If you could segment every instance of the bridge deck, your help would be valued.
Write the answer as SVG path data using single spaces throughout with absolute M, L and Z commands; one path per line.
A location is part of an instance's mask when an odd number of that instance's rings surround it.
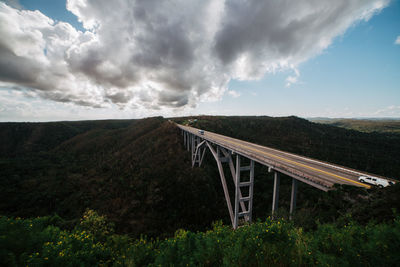
M 305 157 L 252 143 L 206 131 L 205 130 L 203 135 L 199 134 L 199 129 L 182 125 L 178 125 L 179 128 L 202 138 L 210 142 L 221 146 L 234 152 L 247 157 L 261 164 L 271 167 L 271 168 L 325 191 L 329 190 L 335 184 L 345 184 L 368 188 L 371 186 L 359 182 L 358 177 L 362 175 L 373 176 L 383 178 L 383 177 L 362 172 L 345 167 Z

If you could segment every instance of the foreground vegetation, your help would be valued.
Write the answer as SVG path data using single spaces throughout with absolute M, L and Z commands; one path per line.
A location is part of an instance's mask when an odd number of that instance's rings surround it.
M 61 230 L 62 219 L 56 216 L 27 219 L 0 217 L 0 266 L 77 266 L 81 265 L 90 266 L 113 265 L 146 266 L 304 266 L 316 265 L 325 266 L 397 266 L 400 259 L 400 216 L 390 222 L 377 224 L 370 223 L 365 226 L 345 220 L 340 223 L 319 225 L 317 230 L 306 232 L 285 220 L 272 220 L 268 218 L 264 221 L 259 221 L 248 226 L 244 226 L 235 231 L 219 222 L 214 224 L 212 229 L 205 232 L 176 231 L 174 237 L 160 240 L 143 237 L 135 240 L 123 235 L 114 234 L 112 225 L 106 222 L 106 218 L 89 209 L 73 230 Z

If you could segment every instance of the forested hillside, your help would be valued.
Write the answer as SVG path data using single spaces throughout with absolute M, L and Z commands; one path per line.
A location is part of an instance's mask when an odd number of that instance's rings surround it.
M 0 171 L 1 183 L 0 209 L 2 214 L 27 217 L 40 216 L 56 213 L 72 222 L 80 217 L 86 208 L 91 208 L 108 215 L 110 219 L 116 223 L 118 231 L 135 235 L 146 234 L 157 235 L 174 232 L 178 227 L 188 227 L 192 225 L 194 229 L 205 226 L 218 217 L 218 205 L 213 205 L 214 209 L 208 209 L 206 203 L 219 203 L 218 180 L 206 175 L 203 169 L 191 169 L 188 155 L 183 149 L 180 138 L 174 125 L 161 118 L 151 118 L 138 121 L 122 121 L 100 122 L 62 123 L 12 124 L 2 125 L 2 134 L 11 137 L 2 139 L 2 151 L 11 151 L 8 155 L 2 154 Z M 50 137 L 52 147 L 43 145 Z M 8 139 L 19 139 L 10 145 Z M 197 201 L 204 198 L 208 201 Z
M 165 119 L 160 117 L 140 120 L 35 123 L 0 123 L 1 142 L 0 149 L 0 184 L 1 188 L 0 209 L 1 214 L 27 217 L 48 215 L 56 213 L 74 223 L 88 207 L 107 215 L 116 223 L 118 231 L 135 235 L 145 234 L 156 235 L 173 232 L 178 228 L 203 229 L 214 220 L 228 218 L 215 162 L 209 154 L 203 167 L 191 169 L 189 153 L 184 150 L 181 137 L 174 124 Z M 400 173 L 400 137 L 374 133 L 368 134 L 310 122 L 296 117 L 273 118 L 269 117 L 197 117 L 197 122 L 193 126 L 238 138 L 366 171 L 396 178 Z M 271 177 L 263 166 L 256 165 L 255 216 L 262 218 L 268 214 L 270 208 L 272 184 Z M 299 196 L 299 210 L 319 212 L 318 202 L 324 207 L 327 195 L 302 184 Z M 290 179 L 282 179 L 281 205 L 283 214 L 289 201 Z M 188 118 L 176 118 L 176 122 L 183 122 Z M 332 211 L 339 208 L 332 204 Z
M 43 225 L 40 220 L 38 231 L 47 231 L 47 225 L 55 225 L 64 231 L 81 234 L 80 219 L 85 210 L 92 209 L 105 216 L 117 234 L 127 234 L 134 238 L 144 235 L 161 238 L 173 236 L 174 232 L 180 228 L 195 231 L 203 231 L 210 228 L 213 221 L 222 220 L 226 225 L 230 223 L 215 161 L 208 152 L 203 167 L 191 168 L 189 151 L 184 150 L 182 136 L 173 122 L 160 117 L 139 120 L 30 123 L 0 123 L 0 215 L 4 215 L 0 230 L 1 234 L 10 232 L 11 223 L 20 225 L 12 217 L 17 216 L 25 218 L 56 215 L 56 219 Z M 400 172 L 400 135 L 365 133 L 314 123 L 295 117 L 272 118 L 268 117 L 220 117 L 200 116 L 192 126 L 311 157 L 398 179 Z M 373 221 L 379 223 L 392 223 L 400 207 L 399 185 L 381 190 L 375 189 L 367 190 L 351 187 L 339 187 L 328 194 L 300 183 L 298 197 L 298 207 L 293 225 L 288 226 L 294 234 L 300 226 L 306 231 L 316 231 L 321 223 L 332 223 L 339 227 L 354 221 L 364 226 Z M 256 164 L 255 174 L 254 217 L 263 220 L 270 215 L 272 196 L 272 176 L 265 167 Z M 290 178 L 282 177 L 279 215 L 286 219 L 290 198 Z M 30 220 L 21 222 L 24 226 L 15 230 L 16 235 L 22 231 L 26 234 L 31 232 L 23 227 L 30 224 Z M 7 247 L 9 234 L 5 234 L 0 246 Z M 189 118 L 172 118 L 179 123 L 187 123 Z M 166 246 L 154 241 L 153 247 Z M 227 176 L 230 188 L 233 189 L 231 178 Z M 62 237 L 53 235 L 49 240 L 55 240 Z M 56 232 L 62 236 L 69 232 Z M 20 248 L 15 251 L 23 251 L 28 248 Z M 103 237 L 101 243 L 109 237 Z M 267 239 L 262 242 L 273 242 Z
M 394 134 L 400 134 L 400 119 L 333 119 L 315 118 L 311 118 L 310 121 L 340 127 L 348 129 L 351 129 L 363 132 L 376 132 Z

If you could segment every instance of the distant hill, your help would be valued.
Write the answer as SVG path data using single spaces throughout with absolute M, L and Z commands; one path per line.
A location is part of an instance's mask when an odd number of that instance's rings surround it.
M 55 147 L 65 141 L 84 132 L 97 129 L 98 130 L 109 130 L 123 128 L 133 124 L 137 121 L 134 120 L 100 120 L 96 121 L 87 121 L 65 122 L 30 123 L 14 123 L 10 122 L 4 123 L 0 123 L 0 156 L 15 156 L 28 153 L 44 151 L 47 151 Z
M 153 236 L 169 235 L 179 228 L 203 231 L 212 221 L 221 219 L 229 223 L 228 215 L 215 161 L 208 152 L 205 164 L 200 168 L 191 168 L 189 153 L 184 149 L 182 137 L 174 124 L 161 117 L 137 120 L 30 123 L 0 123 L 0 214 L 11 216 L 34 217 L 56 213 L 68 220 L 71 225 L 77 222 L 87 207 L 106 215 L 116 225 L 117 231 L 135 236 L 146 234 Z M 370 172 L 396 178 L 400 177 L 400 136 L 377 133 L 365 133 L 311 122 L 295 117 L 236 117 L 198 116 L 193 126 L 249 141 Z M 326 194 L 301 183 L 299 187 L 298 204 L 299 224 L 314 226 L 316 215 L 321 222 L 334 220 L 354 206 L 354 198 L 349 198 L 349 194 L 361 195 L 365 200 L 365 191 L 353 189 Z M 254 216 L 263 219 L 269 214 L 271 204 L 272 178 L 265 167 L 256 164 Z M 282 179 L 280 203 L 283 211 L 287 209 L 290 199 L 290 179 Z M 389 204 L 379 211 L 379 218 L 391 217 L 393 204 Z M 177 122 L 187 122 L 189 117 L 171 119 Z M 383 203 L 398 203 L 395 196 Z M 366 203 L 360 210 L 371 204 Z
M 400 134 L 400 119 L 340 119 L 318 118 L 311 118 L 310 121 L 318 123 L 326 124 L 343 128 L 357 130 L 357 131 L 370 133 L 372 132 L 387 133 L 396 134 Z

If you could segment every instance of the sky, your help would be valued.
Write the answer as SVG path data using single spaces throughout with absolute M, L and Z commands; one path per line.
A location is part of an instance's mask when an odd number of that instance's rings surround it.
M 150 116 L 215 115 L 251 115 L 350 118 L 400 118 L 400 0 L 300 0 L 296 1 L 218 0 L 191 1 L 185 0 L 114 0 L 0 0 L 0 121 L 40 121 L 141 118 Z

